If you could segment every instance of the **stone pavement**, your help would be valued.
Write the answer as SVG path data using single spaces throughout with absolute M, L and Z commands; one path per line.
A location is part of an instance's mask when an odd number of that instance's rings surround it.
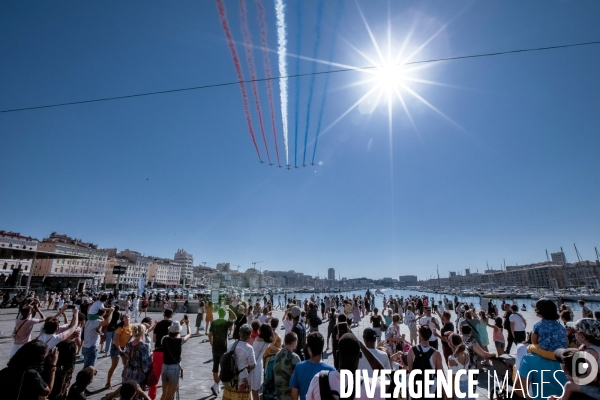
M 207 337 L 202 330 L 200 336 L 194 335 L 184 346 L 182 365 L 184 372 L 184 377 L 180 384 L 180 400 L 204 400 L 214 398 L 210 390 L 213 383 L 212 374 L 212 351 Z M 0 310 L 0 361 L 0 368 L 4 368 L 8 360 L 8 355 L 13 342 L 11 335 L 17 310 L 16 308 Z M 110 366 L 110 359 L 101 354 L 96 363 L 98 374 L 89 388 L 93 394 L 87 399 L 98 400 L 109 392 L 103 388 L 106 382 L 107 372 Z M 352 328 L 353 333 L 362 339 L 362 331 L 369 326 L 369 317 L 363 318 L 358 327 Z M 120 362 L 112 378 L 113 388 L 119 387 L 122 367 Z M 524 315 L 527 320 L 529 330 L 537 319 L 533 313 L 525 311 Z M 483 388 L 478 389 L 481 396 L 487 397 L 487 391 L 483 387 L 487 379 L 486 374 L 480 374 L 480 381 Z M 324 361 L 333 366 L 333 357 L 326 352 Z M 191 331 L 195 333 L 195 315 L 190 315 Z M 325 337 L 327 333 L 327 321 L 320 326 L 320 331 Z M 149 317 L 159 320 L 163 318 L 160 313 L 148 313 Z M 82 360 L 79 360 L 76 366 L 73 381 L 77 372 L 83 367 Z M 409 337 L 407 325 L 401 325 L 402 333 Z M 283 311 L 274 311 L 273 316 L 281 319 Z M 281 327 L 276 330 L 283 338 L 284 332 Z M 32 337 L 39 332 L 39 328 L 35 326 Z M 492 330 L 488 329 L 489 338 L 492 338 Z M 177 314 L 175 318 L 180 319 L 183 314 Z M 159 383 L 158 397 L 162 393 Z M 515 345 L 511 353 L 515 354 Z M 185 327 L 181 333 L 185 334 Z M 490 347 L 490 351 L 495 350 Z

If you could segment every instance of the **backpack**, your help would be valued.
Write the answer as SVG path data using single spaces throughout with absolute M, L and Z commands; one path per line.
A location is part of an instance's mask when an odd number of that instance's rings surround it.
M 276 353 L 271 355 L 267 356 L 267 360 L 264 367 L 264 379 L 262 387 L 263 400 L 275 400 L 276 396 L 274 366 Z
M 226 383 L 232 381 L 238 374 L 236 361 L 234 352 L 237 345 L 239 341 L 236 341 L 233 346 L 231 350 L 223 354 L 219 362 L 220 366 L 220 370 L 219 375 L 220 380 Z
M 413 370 L 420 370 L 423 374 L 425 370 L 431 370 L 432 368 L 430 360 L 435 351 L 435 348 L 431 348 L 426 352 L 422 352 L 420 345 L 412 347 L 412 349 L 415 357 L 413 361 Z M 419 381 L 424 382 L 424 375 L 422 374 L 414 377 L 414 382 Z

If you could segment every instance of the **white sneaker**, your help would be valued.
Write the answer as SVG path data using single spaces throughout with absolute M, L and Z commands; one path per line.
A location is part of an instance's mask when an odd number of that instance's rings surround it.
M 214 395 L 214 396 L 218 396 L 220 392 L 220 389 L 218 384 L 216 383 L 214 383 L 211 388 L 211 390 Z

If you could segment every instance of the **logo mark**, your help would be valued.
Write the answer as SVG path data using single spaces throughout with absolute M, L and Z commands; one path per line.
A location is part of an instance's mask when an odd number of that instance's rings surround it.
M 573 380 L 576 384 L 581 385 L 586 385 L 592 383 L 598 374 L 598 364 L 594 357 L 590 354 L 584 351 L 580 351 L 575 353 L 573 357 L 573 365 L 575 370 L 572 373 Z M 587 372 L 587 376 L 583 378 L 579 376 L 586 374 Z M 580 361 L 581 358 L 585 361 Z

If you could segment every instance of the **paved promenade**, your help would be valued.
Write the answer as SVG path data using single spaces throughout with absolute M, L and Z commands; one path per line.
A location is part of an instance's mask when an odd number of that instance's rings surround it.
M 180 383 L 180 398 L 186 400 L 202 400 L 215 398 L 209 390 L 213 383 L 212 376 L 212 358 L 211 347 L 205 334 L 202 330 L 200 335 L 194 335 L 184 346 L 182 365 L 184 372 L 184 378 Z M 0 310 L 0 360 L 0 368 L 4 368 L 8 359 L 8 355 L 13 342 L 11 335 L 17 310 L 17 308 Z M 93 394 L 87 399 L 98 400 L 109 392 L 103 388 L 106 382 L 107 372 L 110 366 L 110 359 L 101 354 L 95 365 L 99 372 L 97 376 L 89 388 Z M 368 316 L 361 321 L 358 327 L 351 329 L 361 339 L 363 329 L 370 326 Z M 115 389 L 120 383 L 120 376 L 122 369 L 120 362 L 111 381 Z M 523 312 L 524 316 L 528 322 L 529 330 L 538 319 L 533 312 Z M 158 313 L 148 313 L 148 316 L 161 321 L 162 315 Z M 195 315 L 190 315 L 192 333 L 195 332 Z M 326 336 L 327 330 L 327 322 L 320 326 L 320 332 Z M 326 352 L 324 361 L 333 365 L 333 358 Z M 76 366 L 73 381 L 77 372 L 82 368 L 82 360 L 79 360 Z M 401 325 L 401 329 L 408 339 L 409 335 L 406 325 Z M 282 311 L 274 311 L 273 316 L 281 319 L 283 315 Z M 480 384 L 485 385 L 486 379 L 485 374 L 480 374 Z M 487 396 L 487 391 L 483 387 L 479 389 L 480 396 Z M 37 326 L 32 333 L 32 338 L 40 330 Z M 283 337 L 285 331 L 278 328 L 277 332 Z M 489 338 L 492 338 L 492 330 L 488 329 Z M 177 314 L 174 318 L 180 319 L 183 314 Z M 514 345 L 511 354 L 515 353 L 516 347 Z M 162 392 L 159 385 L 158 396 Z M 490 352 L 495 352 L 491 345 Z

